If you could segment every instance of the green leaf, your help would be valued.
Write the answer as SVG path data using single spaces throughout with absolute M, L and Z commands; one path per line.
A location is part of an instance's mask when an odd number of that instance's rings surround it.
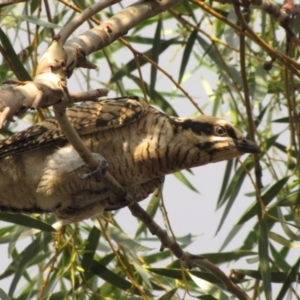
M 151 248 L 146 247 L 140 244 L 136 241 L 130 238 L 122 231 L 117 227 L 109 223 L 107 223 L 106 226 L 106 233 L 116 242 L 120 245 L 135 252 L 142 251 L 140 252 L 145 252 L 151 250 Z
M 281 253 L 279 253 L 277 249 L 270 243 L 269 246 L 270 246 L 271 254 L 276 264 L 281 270 L 286 271 L 290 270 L 291 266 L 288 263 L 285 256 Z
M 165 294 L 159 298 L 157 299 L 160 300 L 169 300 L 173 299 L 173 297 L 177 291 L 178 289 L 179 288 L 175 288 L 169 291 Z
M 289 206 L 299 205 L 300 203 L 300 190 L 293 192 L 287 195 L 288 196 L 280 197 L 280 198 L 276 205 L 281 206 L 286 206 L 291 207 Z
M 0 299 L 3 300 L 11 300 L 11 298 L 5 293 L 3 289 L 0 288 Z
M 100 230 L 94 226 L 93 227 L 91 230 L 87 239 L 87 243 L 84 250 L 84 254 L 81 263 L 82 266 L 85 271 L 88 271 L 93 261 L 93 258 L 97 249 L 97 245 L 98 245 L 101 234 Z
M 289 178 L 289 176 L 283 178 L 276 182 L 273 186 L 269 188 L 261 198 L 265 206 L 266 206 L 276 197 L 277 197 L 280 191 L 284 186 L 287 182 Z M 254 202 L 237 222 L 236 225 L 239 225 L 246 222 L 257 214 L 260 207 L 259 207 L 257 202 Z
M 68 295 L 69 295 L 69 291 L 59 291 L 61 292 L 57 292 L 52 294 L 51 295 L 49 298 L 49 300 L 63 300 L 67 299 Z
M 272 295 L 271 276 L 269 262 L 270 259 L 268 249 L 269 251 L 267 220 L 265 216 L 264 216 L 260 222 L 259 227 L 259 238 L 258 242 L 259 262 L 259 266 L 263 283 L 263 289 L 265 294 L 266 300 L 272 300 Z
M 182 79 L 185 72 L 186 67 L 191 56 L 196 39 L 198 34 L 198 30 L 194 29 L 190 35 L 189 36 L 185 46 L 181 62 L 179 74 L 178 83 L 180 84 Z
M 294 281 L 296 281 L 297 276 L 299 282 L 299 273 L 297 273 L 299 269 L 300 265 L 300 258 L 298 258 L 298 259 L 294 265 L 292 267 L 288 273 L 284 281 L 283 285 L 280 290 L 276 299 L 277 300 L 285 299 L 284 298 L 285 296 L 288 291 L 291 287 L 291 283 Z
M 216 233 L 217 234 L 222 227 L 228 215 L 239 192 L 246 175 L 242 168 L 240 166 L 236 171 L 234 176 L 231 181 L 228 187 L 223 200 L 223 201 L 222 205 L 226 199 L 229 198 L 223 213 L 221 219 L 217 228 Z M 245 166 L 249 165 L 249 162 L 248 165 L 245 161 Z
M 199 35 L 197 35 L 197 40 L 203 49 L 205 53 L 201 58 L 201 63 L 204 59 L 208 59 L 206 57 L 208 55 L 213 63 L 214 67 L 217 67 L 224 82 L 230 90 L 236 90 L 236 84 L 233 84 L 233 82 L 237 83 L 238 85 L 242 86 L 242 82 L 240 74 L 236 69 L 230 65 L 227 65 L 220 52 L 214 47 L 215 43 L 209 43 L 203 38 Z
M 43 27 L 57 29 L 61 29 L 62 27 L 62 26 L 52 23 L 44 21 L 40 18 L 34 17 L 35 16 L 23 15 L 19 15 L 16 17 L 22 20 Z
M 154 92 L 153 99 L 152 97 L 150 104 L 152 105 L 154 104 L 158 106 L 168 115 L 174 116 L 178 116 L 175 110 L 163 96 L 162 94 L 155 91 Z M 127 77 L 131 79 L 139 86 L 140 84 L 140 79 L 137 77 L 129 73 Z M 149 85 L 145 82 L 142 83 L 144 84 L 147 93 L 150 97 L 148 90 L 149 92 Z
M 283 283 L 286 279 L 288 275 L 288 273 L 286 272 L 270 272 L 271 276 L 271 281 L 274 283 Z M 262 280 L 261 272 L 256 270 L 253 270 L 243 269 L 244 273 L 248 276 L 255 279 Z M 300 283 L 300 273 L 296 273 L 294 277 L 291 278 L 292 282 L 295 282 Z
M 221 207 L 222 204 L 225 199 L 225 192 L 229 182 L 231 172 L 233 168 L 233 161 L 232 159 L 228 161 L 226 165 L 225 171 L 222 182 L 222 186 L 220 192 L 218 200 L 217 208 Z
M 90 269 L 93 273 L 101 278 L 105 281 L 109 283 L 113 286 L 119 288 L 123 290 L 129 290 L 132 286 L 131 282 L 130 282 L 126 280 L 122 277 L 118 275 L 114 272 L 110 270 L 104 265 L 94 260 L 92 265 Z
M 7 55 L 10 62 L 10 64 L 13 68 L 13 70 L 12 70 L 17 78 L 22 81 L 32 81 L 31 77 L 20 60 L 8 38 L 1 28 L 0 29 L 0 40 L 3 47 Z
M 283 236 L 271 231 L 269 231 L 268 235 L 270 239 L 271 239 L 280 244 L 286 247 L 293 248 L 299 248 L 300 246 L 300 245 L 292 242 L 283 237 Z
M 186 273 L 183 279 L 183 275 L 182 270 L 181 268 L 155 268 L 149 267 L 148 269 L 149 271 L 162 276 L 172 278 L 172 279 L 183 280 L 192 281 L 190 275 L 192 275 L 207 281 L 214 284 L 222 284 L 222 282 L 210 272 L 195 271 L 193 270 Z
M 268 81 L 266 77 L 266 73 L 267 71 L 263 69 L 263 65 L 261 64 L 259 64 L 256 69 L 255 74 L 255 87 L 253 92 L 252 99 L 255 101 L 259 101 L 263 100 L 266 96 L 268 91 Z
M 205 253 L 201 254 L 201 255 L 213 263 L 218 265 L 219 264 L 228 262 L 232 261 L 236 261 L 241 258 L 248 256 L 257 255 L 257 253 L 252 251 L 244 250 L 234 250 L 236 251 L 227 252 L 207 253 Z
M 207 281 L 192 275 L 191 273 L 190 276 L 193 281 L 194 281 L 197 286 L 199 286 L 200 290 L 208 294 L 214 298 L 214 299 L 223 300 L 230 300 L 230 299 L 222 290 L 218 285 L 214 284 L 211 283 Z
M 162 21 L 161 17 L 160 17 L 157 23 L 156 29 L 154 37 L 153 45 L 151 53 L 151 58 L 158 66 L 159 64 L 159 56 L 161 52 L 160 48 L 161 46 L 161 35 L 162 25 Z M 151 66 L 150 77 L 149 94 L 151 98 L 152 98 L 154 94 L 157 78 L 157 68 L 152 63 Z
M 199 193 L 199 192 L 188 180 L 184 175 L 182 171 L 178 172 L 177 172 L 173 174 L 179 181 L 193 191 L 197 193 Z
M 15 214 L 1 213 L 0 211 L 0 220 L 28 227 L 38 229 L 42 231 L 47 231 L 51 232 L 56 231 L 52 226 L 44 222 L 26 215 L 19 214 Z
M 31 260 L 33 260 L 39 251 L 43 250 L 49 243 L 52 239 L 52 235 L 46 231 L 44 234 L 39 234 L 37 238 L 19 254 L 7 268 L 0 276 L 0 280 L 1 279 L 5 278 L 15 273 L 9 291 L 9 295 L 12 296 L 15 290 L 20 279 L 23 275 L 24 271 Z
M 236 236 L 237 233 L 242 229 L 243 225 L 235 225 L 230 231 L 222 244 L 219 250 L 221 253 L 225 247 L 226 248 L 227 245 L 233 240 L 234 236 Z M 251 248 L 245 248 L 248 249 L 253 249 Z
M 116 72 L 110 80 L 111 83 L 113 83 L 129 75 L 135 70 L 137 69 L 136 62 L 135 64 L 135 59 L 132 59 L 118 71 Z M 177 38 L 173 38 L 169 40 L 163 40 L 160 42 L 159 53 L 160 54 L 162 53 L 177 40 Z M 149 50 L 143 53 L 143 55 L 150 57 L 151 57 L 152 53 L 152 49 Z M 141 67 L 147 63 L 147 61 L 145 60 L 140 60 L 140 65 Z

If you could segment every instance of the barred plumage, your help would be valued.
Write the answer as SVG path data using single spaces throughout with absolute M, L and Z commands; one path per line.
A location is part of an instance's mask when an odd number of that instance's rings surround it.
M 68 116 L 84 142 L 92 152 L 105 157 L 109 165 L 108 170 L 127 191 L 126 199 L 117 199 L 113 193 L 103 182 L 98 183 L 90 179 L 80 179 L 86 169 L 76 151 L 68 144 L 55 119 L 50 119 L 37 124 L 0 142 L 0 210 L 14 212 L 52 212 L 65 221 L 77 221 L 100 213 L 106 210 L 117 209 L 126 205 L 131 201 L 139 201 L 144 199 L 162 183 L 165 175 L 184 169 L 229 159 L 248 153 L 258 153 L 259 149 L 256 144 L 244 138 L 238 130 L 224 120 L 207 116 L 188 118 L 169 117 L 135 98 L 117 98 L 81 105 L 69 109 Z

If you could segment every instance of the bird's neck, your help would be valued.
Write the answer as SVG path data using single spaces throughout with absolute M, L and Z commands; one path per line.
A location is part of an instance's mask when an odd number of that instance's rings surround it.
M 180 118 L 181 122 L 175 122 L 164 115 L 160 115 L 157 119 L 156 123 L 147 127 L 148 129 L 142 141 L 135 149 L 134 153 L 135 161 L 138 162 L 150 171 L 156 174 L 153 175 L 162 176 L 176 172 L 183 169 L 190 168 L 206 164 L 210 162 L 210 155 L 199 145 L 193 139 L 190 129 L 182 127 L 182 121 L 185 120 Z M 141 132 L 145 126 L 140 126 Z

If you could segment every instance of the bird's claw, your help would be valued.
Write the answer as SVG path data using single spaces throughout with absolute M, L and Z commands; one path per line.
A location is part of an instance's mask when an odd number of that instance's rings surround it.
M 96 169 L 88 173 L 84 174 L 79 177 L 82 179 L 88 179 L 92 178 L 96 181 L 98 182 L 102 181 L 103 177 L 104 177 L 109 165 L 105 158 L 101 155 L 97 153 L 93 153 L 93 155 L 99 162 L 99 163 Z

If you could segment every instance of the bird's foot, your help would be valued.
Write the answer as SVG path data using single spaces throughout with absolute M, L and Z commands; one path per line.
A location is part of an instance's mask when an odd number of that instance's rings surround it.
M 82 179 L 92 179 L 98 182 L 102 181 L 107 171 L 109 165 L 105 158 L 101 155 L 97 153 L 93 153 L 93 155 L 99 162 L 99 163 L 96 169 L 90 172 L 84 174 L 79 177 Z M 87 166 L 86 169 L 88 169 Z

